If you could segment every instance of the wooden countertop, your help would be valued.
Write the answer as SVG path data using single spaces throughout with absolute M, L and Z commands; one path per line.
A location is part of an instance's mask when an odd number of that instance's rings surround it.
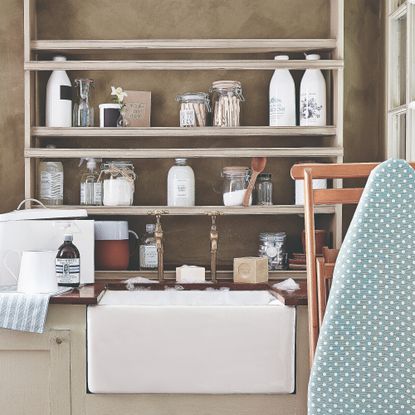
M 118 281 L 110 280 L 101 280 L 94 284 L 90 284 L 77 288 L 58 296 L 54 296 L 50 298 L 50 304 L 88 305 L 98 304 L 100 298 L 107 288 L 118 290 L 126 289 L 125 284 Z M 218 284 L 179 284 L 188 289 L 203 289 L 207 287 L 215 288 L 224 287 L 228 287 L 235 290 L 264 290 L 271 289 L 275 296 L 285 305 L 290 306 L 307 305 L 307 293 L 306 280 L 297 281 L 300 285 L 300 289 L 292 292 L 285 291 L 271 288 L 275 281 L 267 284 L 235 284 L 231 282 L 221 282 Z M 172 286 L 176 285 L 174 281 L 169 281 L 162 284 L 139 284 L 139 286 L 147 287 L 154 290 L 162 288 L 166 286 Z

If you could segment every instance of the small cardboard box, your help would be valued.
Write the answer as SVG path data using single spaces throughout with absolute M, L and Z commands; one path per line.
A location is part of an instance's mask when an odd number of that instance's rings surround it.
M 241 258 L 234 258 L 234 272 L 233 279 L 235 283 L 263 283 L 268 281 L 268 257 L 243 257 Z
M 151 91 L 124 91 L 128 94 L 124 99 L 125 107 L 125 118 L 127 119 L 129 127 L 150 127 L 151 109 Z

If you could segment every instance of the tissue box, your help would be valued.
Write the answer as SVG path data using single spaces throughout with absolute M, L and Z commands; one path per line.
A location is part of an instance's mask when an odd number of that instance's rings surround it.
M 205 268 L 203 267 L 184 265 L 176 268 L 176 282 L 181 283 L 205 283 Z
M 234 258 L 234 272 L 233 279 L 235 283 L 262 283 L 268 281 L 268 257 L 243 257 L 241 258 Z

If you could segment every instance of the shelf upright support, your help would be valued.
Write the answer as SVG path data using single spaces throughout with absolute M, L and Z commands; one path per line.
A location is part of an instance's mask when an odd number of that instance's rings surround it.
M 24 112 L 25 116 L 24 125 L 24 146 L 26 150 L 32 147 L 31 129 L 34 123 L 35 117 L 35 74 L 29 70 L 25 70 L 24 75 Z M 32 54 L 31 43 L 36 37 L 37 30 L 36 27 L 36 0 L 24 0 L 24 58 L 25 64 L 32 60 Z M 25 199 L 33 198 L 35 195 L 36 160 L 26 156 L 25 161 Z M 25 205 L 30 208 L 30 201 Z

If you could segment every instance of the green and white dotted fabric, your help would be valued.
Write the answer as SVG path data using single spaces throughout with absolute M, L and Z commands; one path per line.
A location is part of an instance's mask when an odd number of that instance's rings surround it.
M 310 379 L 308 399 L 308 415 L 396 415 L 415 415 L 415 172 L 409 164 L 402 160 L 388 160 L 373 170 L 369 178 L 339 254 L 335 269 L 333 282 Z

